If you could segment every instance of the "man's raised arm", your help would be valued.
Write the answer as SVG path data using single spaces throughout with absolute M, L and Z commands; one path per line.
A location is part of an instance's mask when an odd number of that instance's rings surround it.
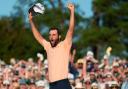
M 73 4 L 69 3 L 71 4 L 67 4 L 69 5 L 67 6 L 70 11 L 70 17 L 69 28 L 65 39 L 69 41 L 67 42 L 72 42 L 72 38 L 74 30 L 74 12 L 75 8 Z
M 44 46 L 44 42 L 45 40 L 42 36 L 38 31 L 32 19 L 33 19 L 33 17 L 31 13 L 29 15 L 29 20 L 32 30 L 34 36 L 39 43 L 43 46 Z

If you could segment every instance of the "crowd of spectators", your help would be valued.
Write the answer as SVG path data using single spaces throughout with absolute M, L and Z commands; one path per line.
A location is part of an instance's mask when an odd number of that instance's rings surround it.
M 117 58 L 111 59 L 112 60 L 113 60 L 110 64 L 110 58 L 109 56 L 111 55 L 104 55 L 104 56 L 101 60 L 101 62 L 95 59 L 94 56 L 93 52 L 89 51 L 88 51 L 86 55 L 82 58 L 78 59 L 76 63 L 73 62 L 74 55 L 72 55 L 69 65 L 69 74 L 68 76 L 72 89 L 128 89 L 128 61 L 125 59 Z M 26 61 L 22 59 L 20 60 L 19 61 L 14 58 L 11 58 L 10 60 L 10 64 L 6 64 L 4 61 L 0 60 L 0 89 L 49 89 L 48 68 L 48 62 L 47 60 L 43 60 L 43 55 L 39 53 L 37 55 L 38 60 L 36 61 L 35 62 L 33 58 L 30 58 Z
M 38 60 L 36 61 L 33 60 L 33 58 L 29 58 L 26 62 L 24 59 L 19 60 L 19 61 L 14 58 L 11 58 L 10 60 L 10 64 L 6 64 L 4 61 L 0 60 L 0 89 L 49 89 L 48 80 L 48 66 L 47 61 L 46 59 L 43 63 L 42 56 L 39 52 L 38 54 Z
M 71 65 L 69 69 L 70 69 L 69 79 L 71 83 L 72 87 L 72 89 L 128 89 L 128 60 L 126 59 L 122 59 L 118 57 L 111 57 L 111 53 L 112 49 L 111 47 L 108 47 L 101 61 L 99 60 L 94 58 L 94 55 L 92 51 L 88 51 L 86 55 L 84 57 L 77 60 L 76 64 L 73 64 L 71 60 Z

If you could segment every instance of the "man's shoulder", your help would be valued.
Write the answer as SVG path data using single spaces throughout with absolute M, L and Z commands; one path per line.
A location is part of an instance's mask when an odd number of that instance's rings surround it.
M 70 47 L 71 45 L 65 40 L 61 41 L 59 44 L 64 46 L 66 49 L 66 47 Z
M 50 42 L 46 40 L 44 40 L 45 45 L 46 44 L 50 44 Z
M 62 45 L 63 45 L 67 42 L 64 40 L 63 40 L 58 43 Z
M 49 48 L 50 46 L 50 42 L 46 40 L 43 42 L 43 46 L 45 50 Z

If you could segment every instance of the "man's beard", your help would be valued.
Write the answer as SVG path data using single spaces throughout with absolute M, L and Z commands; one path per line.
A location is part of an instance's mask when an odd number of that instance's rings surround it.
M 59 42 L 59 39 L 55 40 L 50 40 L 50 43 L 52 47 L 56 47 Z

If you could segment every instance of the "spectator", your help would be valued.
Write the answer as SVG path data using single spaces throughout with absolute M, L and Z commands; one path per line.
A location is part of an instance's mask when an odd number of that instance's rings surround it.
M 37 89 L 44 89 L 45 87 L 45 85 L 43 84 L 45 84 L 43 80 L 40 80 L 36 82 Z
M 97 83 L 92 83 L 91 85 L 91 89 L 101 89 L 99 88 Z
M 19 79 L 20 89 L 28 89 L 27 84 L 25 79 Z
M 81 82 L 78 82 L 75 87 L 75 89 L 84 89 L 84 88 Z
M 84 85 L 85 89 L 91 89 L 91 82 L 89 77 L 85 77 L 87 78 L 84 78 Z

